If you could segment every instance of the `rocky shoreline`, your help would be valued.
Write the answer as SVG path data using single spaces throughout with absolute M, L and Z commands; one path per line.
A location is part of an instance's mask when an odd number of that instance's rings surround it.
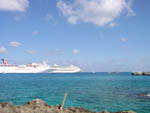
M 150 76 L 150 72 L 133 72 L 130 74 L 137 76 Z
M 32 100 L 28 102 L 22 106 L 17 106 L 11 103 L 0 103 L 0 113 L 137 113 L 133 111 L 128 111 L 112 112 L 105 111 L 103 112 L 93 112 L 80 107 L 69 107 L 65 109 L 61 109 L 61 105 L 51 106 L 50 106 L 42 100 L 38 99 L 34 99 L 36 100 Z

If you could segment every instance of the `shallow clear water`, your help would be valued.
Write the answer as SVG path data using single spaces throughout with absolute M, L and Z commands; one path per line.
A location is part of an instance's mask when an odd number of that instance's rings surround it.
M 68 95 L 65 105 L 66 107 L 71 106 L 78 106 L 86 108 L 90 110 L 97 111 L 102 111 L 106 110 L 111 111 L 134 110 L 138 113 L 150 113 L 150 97 L 143 96 L 140 94 L 146 93 L 150 93 L 150 77 L 146 76 L 133 76 L 129 73 L 120 73 L 118 74 L 114 73 L 108 74 L 110 73 L 78 73 L 74 74 L 0 74 L 0 102 L 13 102 L 14 104 L 21 105 L 25 104 L 29 100 L 38 98 L 42 99 L 51 105 L 61 104 L 66 91 Z

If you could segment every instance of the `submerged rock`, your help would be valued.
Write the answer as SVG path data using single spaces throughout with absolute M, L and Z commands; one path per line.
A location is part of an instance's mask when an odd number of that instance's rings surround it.
M 46 103 L 43 101 L 39 99 L 35 99 L 35 100 L 30 101 L 25 104 L 23 105 L 25 106 L 17 106 L 10 103 L 0 103 L 0 113 L 137 113 L 133 111 L 129 111 L 113 112 L 106 112 L 108 111 L 100 112 L 93 112 L 80 107 L 69 107 L 63 110 L 60 110 L 61 105 L 54 106 L 50 106 Z

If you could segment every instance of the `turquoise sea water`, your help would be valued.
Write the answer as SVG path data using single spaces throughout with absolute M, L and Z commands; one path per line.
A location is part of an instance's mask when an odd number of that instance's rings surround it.
M 143 96 L 140 94 L 146 93 L 150 93 L 150 77 L 146 76 L 133 76 L 129 73 L 117 73 L 119 74 L 114 73 L 108 74 L 110 73 L 76 73 L 74 74 L 0 74 L 0 102 L 13 102 L 14 104 L 21 105 L 25 104 L 28 100 L 40 98 L 50 105 L 62 104 L 61 103 L 65 94 L 67 91 L 68 95 L 65 105 L 65 107 L 72 106 L 78 106 L 86 108 L 90 110 L 97 111 L 102 111 L 106 110 L 111 111 L 134 110 L 138 113 L 150 113 L 150 97 Z

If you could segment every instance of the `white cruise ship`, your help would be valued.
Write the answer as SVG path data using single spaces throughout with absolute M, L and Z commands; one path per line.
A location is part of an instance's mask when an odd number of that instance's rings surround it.
M 0 64 L 0 73 L 73 73 L 80 72 L 81 70 L 80 68 L 72 65 L 67 67 L 61 67 L 55 64 L 53 65 L 55 66 L 51 66 L 47 64 L 44 61 L 43 64 L 34 63 L 21 65 L 12 64 L 8 64 L 7 60 L 3 59 L 0 60 L 2 60 L 2 64 Z
M 55 63 L 53 67 L 52 65 L 50 72 L 48 73 L 74 73 L 81 72 L 81 69 L 78 67 L 72 65 L 67 67 L 61 67 L 56 64 Z
M 9 63 L 4 59 L 1 59 L 3 63 L 4 64 L 0 64 L 0 73 L 41 73 L 46 71 L 50 69 L 50 66 L 44 62 L 43 64 L 34 63 L 22 65 L 11 64 L 7 64 Z

